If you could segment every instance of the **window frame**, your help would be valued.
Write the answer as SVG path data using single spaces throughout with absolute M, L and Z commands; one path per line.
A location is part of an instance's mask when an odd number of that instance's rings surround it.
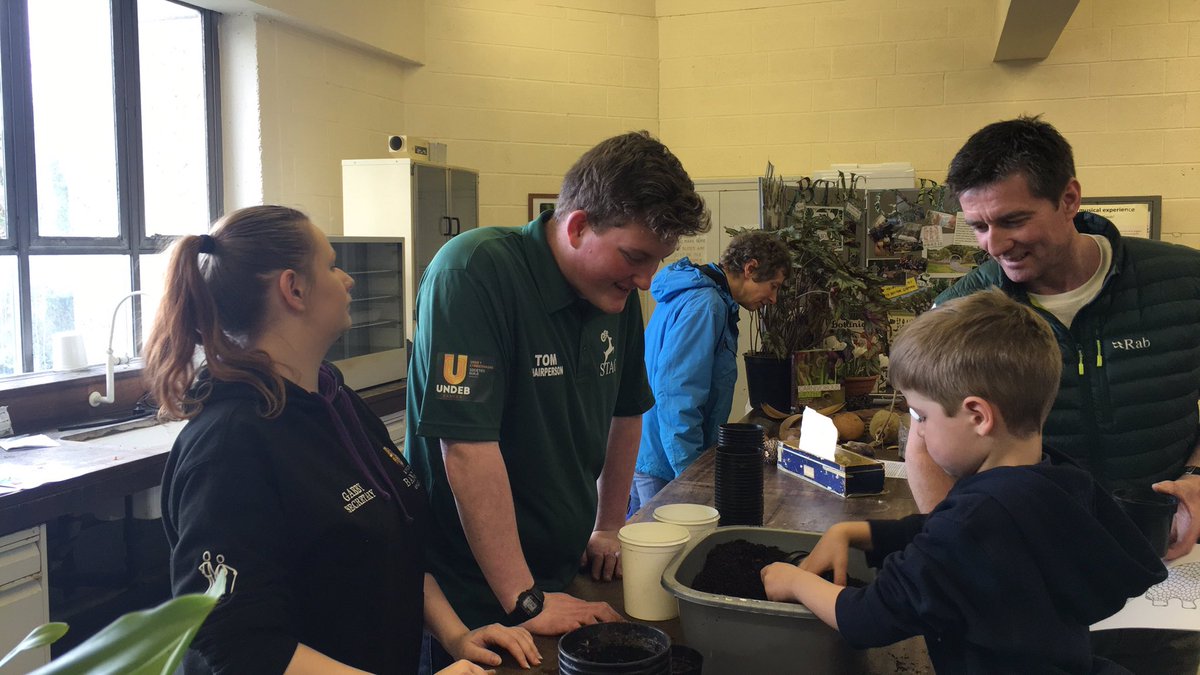
M 34 371 L 33 319 L 30 256 L 39 255 L 117 254 L 129 257 L 130 286 L 135 290 L 141 290 L 140 256 L 160 252 L 176 237 L 145 234 L 140 73 L 137 0 L 110 0 L 117 188 L 118 234 L 114 237 L 42 237 L 36 233 L 38 218 L 31 63 L 27 3 L 35 0 L 14 1 L 0 2 L 0 78 L 2 82 L 5 184 L 8 217 L 7 238 L 0 239 L 0 255 L 16 255 L 17 267 L 22 373 L 0 376 L 0 383 L 49 374 Z M 200 13 L 204 77 L 209 223 L 224 210 L 217 13 L 179 0 L 164 0 Z M 143 343 L 140 296 L 132 297 L 134 344 Z M 91 371 L 52 378 L 65 380 L 91 376 Z

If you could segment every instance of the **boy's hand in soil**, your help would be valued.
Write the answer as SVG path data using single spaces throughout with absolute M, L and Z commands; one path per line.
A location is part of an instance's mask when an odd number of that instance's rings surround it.
M 813 550 L 800 564 L 800 569 L 817 574 L 832 570 L 834 583 L 841 586 L 847 585 L 847 575 L 849 550 L 852 546 L 864 550 L 869 550 L 870 540 L 870 526 L 864 521 L 853 521 L 834 524 L 821 538 Z
M 814 575 L 786 562 L 777 562 L 764 567 L 760 573 L 768 600 L 779 602 L 800 602 L 796 592 L 801 578 Z
M 768 599 L 775 601 L 796 602 L 802 603 L 820 619 L 836 630 L 837 626 L 835 607 L 837 598 L 844 588 L 829 582 L 814 574 L 784 562 L 769 564 L 762 569 L 761 576 Z

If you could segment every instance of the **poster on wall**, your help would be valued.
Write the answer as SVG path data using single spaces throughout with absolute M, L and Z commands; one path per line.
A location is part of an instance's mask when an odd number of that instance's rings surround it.
M 1160 227 L 1162 198 L 1158 195 L 1148 196 L 1114 197 L 1082 197 L 1080 210 L 1093 213 L 1109 220 L 1116 226 L 1122 236 L 1156 239 L 1161 239 Z

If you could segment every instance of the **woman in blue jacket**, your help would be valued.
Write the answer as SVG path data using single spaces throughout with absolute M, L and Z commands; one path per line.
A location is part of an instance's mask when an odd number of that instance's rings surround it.
M 790 269 L 790 256 L 784 243 L 769 231 L 750 231 L 734 237 L 718 262 L 699 266 L 685 257 L 660 271 L 652 282 L 651 293 L 657 304 L 645 332 L 645 357 L 647 372 L 656 403 L 643 417 L 642 436 L 631 493 L 630 516 L 687 467 L 706 449 L 715 443 L 718 426 L 728 420 L 737 373 L 738 306 L 754 311 L 773 302 Z

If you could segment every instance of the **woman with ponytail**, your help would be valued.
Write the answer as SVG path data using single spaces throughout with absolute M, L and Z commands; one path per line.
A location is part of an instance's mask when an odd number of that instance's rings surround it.
M 541 660 L 527 631 L 493 625 L 469 632 L 451 608 L 433 577 L 425 572 L 424 547 L 427 510 L 425 493 L 381 422 L 322 357 L 349 325 L 351 278 L 335 265 L 335 254 L 327 239 L 302 213 L 282 206 L 257 206 L 234 211 L 217 222 L 209 234 L 184 237 L 174 245 L 161 304 L 145 350 L 146 373 L 163 417 L 189 419 L 170 453 L 163 483 L 163 516 L 170 548 L 173 593 L 204 592 L 221 570 L 226 574 L 226 593 L 198 633 L 183 663 L 186 673 L 417 673 L 423 628 L 461 659 L 441 673 L 484 673 L 473 661 L 497 666 L 502 659 L 487 646 L 504 647 L 525 668 Z

